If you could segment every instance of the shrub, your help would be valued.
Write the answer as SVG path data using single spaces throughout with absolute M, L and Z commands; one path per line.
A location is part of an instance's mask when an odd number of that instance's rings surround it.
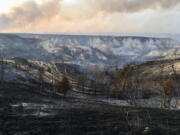
M 56 87 L 58 91 L 63 93 L 65 97 L 67 92 L 71 87 L 70 88 L 70 84 L 68 78 L 65 76 L 64 75 L 60 81 L 56 81 Z

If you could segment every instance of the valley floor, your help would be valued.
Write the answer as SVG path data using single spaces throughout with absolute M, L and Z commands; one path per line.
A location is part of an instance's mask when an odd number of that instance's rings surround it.
M 43 115 L 42 112 L 37 115 L 28 114 L 31 111 L 36 111 L 34 110 L 25 110 L 21 109 L 17 110 L 18 109 L 12 110 L 0 111 L 0 134 L 5 135 L 66 135 L 128 135 L 166 135 L 180 135 L 180 113 L 176 111 L 168 111 L 155 109 L 135 108 L 120 107 L 116 107 L 105 105 L 101 105 L 101 107 L 93 107 L 88 105 L 83 108 L 70 108 L 62 109 L 64 108 L 54 109 L 44 111 L 44 114 L 48 112 L 53 112 L 53 115 Z
M 11 106 L 0 106 L 0 135 L 180 135 L 180 112 L 178 111 L 155 109 L 144 108 L 126 107 L 112 105 L 93 99 L 91 100 L 85 97 L 78 98 L 71 95 L 65 98 L 59 95 L 60 96 L 52 99 L 44 97 L 42 101 L 36 101 L 32 102 L 33 96 L 31 100 L 25 102 L 21 101 L 15 102 L 11 102 Z M 1 101 L 6 100 L 1 97 L 0 96 Z

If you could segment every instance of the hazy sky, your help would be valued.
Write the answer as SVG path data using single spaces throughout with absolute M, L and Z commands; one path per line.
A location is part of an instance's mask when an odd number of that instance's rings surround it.
M 106 33 L 110 32 L 119 33 L 180 33 L 180 0 L 0 0 L 0 32 L 25 32 L 29 33 L 31 32 L 36 33 L 51 32 L 86 33 Z

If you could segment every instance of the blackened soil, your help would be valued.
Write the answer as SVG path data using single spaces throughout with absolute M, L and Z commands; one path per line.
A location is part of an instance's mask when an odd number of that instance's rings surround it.
M 0 135 L 180 135 L 180 111 L 171 111 L 158 109 L 138 108 L 125 107 L 113 106 L 98 102 L 96 100 L 90 101 L 83 99 L 74 98 L 50 97 L 45 93 L 37 93 L 34 89 L 17 87 L 17 85 L 9 84 L 7 89 L 0 89 Z M 40 110 L 37 108 L 28 109 L 19 107 L 20 108 L 14 108 L 10 105 L 24 102 L 31 103 L 37 103 L 50 104 L 49 101 L 53 101 L 55 108 L 47 108 L 44 110 Z M 61 104 L 61 102 L 64 103 L 60 106 L 55 104 Z M 49 115 L 44 115 L 44 111 L 48 114 Z M 38 114 L 36 112 L 43 112 Z
M 93 108 L 89 109 L 88 108 L 82 109 L 84 108 L 72 109 L 62 109 L 56 110 L 57 114 L 52 116 L 47 116 L 41 117 L 29 115 L 24 115 L 23 109 L 17 113 L 13 111 L 1 111 L 0 116 L 0 135 L 180 135 L 180 112 L 174 111 L 168 111 L 155 109 L 135 108 L 129 108 L 115 107 L 103 106 L 98 109 Z

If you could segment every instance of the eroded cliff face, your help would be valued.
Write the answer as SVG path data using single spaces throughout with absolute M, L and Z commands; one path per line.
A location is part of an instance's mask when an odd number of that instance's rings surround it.
M 78 35 L 28 35 L 22 36 L 24 35 L 6 34 L 0 34 L 0 43 L 1 55 L 6 58 L 17 57 L 40 61 L 53 62 L 62 62 L 79 65 L 83 67 L 98 65 L 101 66 L 107 66 L 111 65 L 122 66 L 128 63 L 135 62 L 142 62 L 152 60 L 167 59 L 180 56 L 180 43 L 174 40 L 166 38 L 160 38 L 138 37 L 130 37 L 108 36 L 88 36 L 82 35 L 84 36 Z

